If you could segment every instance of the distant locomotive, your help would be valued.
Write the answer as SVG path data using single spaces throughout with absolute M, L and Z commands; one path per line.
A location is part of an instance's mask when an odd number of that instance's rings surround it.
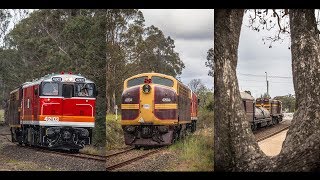
M 194 132 L 196 129 L 197 116 L 198 110 L 197 111 L 199 101 L 195 93 L 194 93 L 186 86 L 172 76 L 156 73 L 143 73 L 130 77 L 124 81 L 124 89 L 122 95 L 122 101 L 121 108 L 122 118 L 121 123 L 124 133 L 125 144 L 139 146 L 170 145 L 176 140 L 185 135 L 187 131 Z
M 241 92 L 241 96 L 243 104 L 243 107 L 246 113 L 247 119 L 249 121 L 252 130 L 256 130 L 260 127 L 278 124 L 283 119 L 282 106 L 282 102 L 278 100 L 271 100 L 267 98 L 262 99 L 258 97 L 256 101 L 255 101 L 253 96 L 245 92 Z
M 20 144 L 35 146 L 47 147 L 51 149 L 68 149 L 73 151 L 77 151 L 86 145 L 91 144 L 92 138 L 92 130 L 95 124 L 95 107 L 97 91 L 94 82 L 91 81 L 80 75 L 62 74 L 50 74 L 32 82 L 26 82 L 10 93 L 8 116 L 8 122 L 10 126 L 12 138 L 12 142 L 17 142 Z

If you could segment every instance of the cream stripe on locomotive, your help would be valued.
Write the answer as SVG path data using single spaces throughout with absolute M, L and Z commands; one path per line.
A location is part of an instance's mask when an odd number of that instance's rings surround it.
M 25 120 L 20 122 L 22 123 L 21 124 L 39 125 L 42 126 L 64 126 L 81 127 L 94 127 L 94 122 L 65 122 L 59 121 L 55 122 L 51 121 L 29 121 Z
M 178 105 L 176 104 L 155 104 L 155 109 L 177 109 Z
M 121 109 L 139 109 L 139 104 L 121 104 Z

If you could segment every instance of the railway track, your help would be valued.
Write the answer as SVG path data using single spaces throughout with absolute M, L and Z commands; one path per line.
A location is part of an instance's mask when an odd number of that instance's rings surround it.
M 109 165 L 106 167 L 106 171 L 111 171 L 122 167 L 136 161 L 147 157 L 153 154 L 160 152 L 160 151 L 164 149 L 162 148 L 158 148 L 160 149 L 154 149 L 142 154 L 126 160 L 115 163 L 116 164 Z M 124 154 L 122 153 L 117 153 L 119 154 L 113 153 L 116 154 L 112 156 L 116 156 L 120 154 Z M 105 161 L 109 162 L 107 157 L 107 160 Z M 111 157 L 110 155 L 109 158 Z
M 106 157 L 107 158 L 108 158 L 122 154 L 133 150 L 136 149 L 134 147 L 130 147 L 130 148 L 122 150 L 123 151 L 116 152 L 111 154 L 107 154 Z
M 93 160 L 97 161 L 104 162 L 106 161 L 106 157 L 101 155 L 97 155 L 82 153 L 78 153 L 74 154 L 69 152 L 66 152 L 51 150 L 38 147 L 26 146 L 21 146 L 21 147 L 29 149 L 35 149 L 41 152 L 55 154 L 71 157 L 81 158 L 82 159 Z
M 266 139 L 279 133 L 285 130 L 289 129 L 290 125 L 291 124 L 279 124 L 274 127 L 269 128 L 265 129 L 261 130 L 263 131 L 257 132 L 256 131 L 255 135 L 257 142 L 259 142 Z
M 78 153 L 72 154 L 74 153 L 60 151 L 45 149 L 40 147 L 20 145 L 20 147 L 24 148 L 29 149 L 37 150 L 41 152 L 55 154 L 66 156 L 79 158 L 83 159 L 99 161 L 106 161 L 106 156 L 98 155 L 83 153 Z M 10 143 L 11 141 L 7 136 L 12 134 L 0 134 L 0 136 L 4 136 Z

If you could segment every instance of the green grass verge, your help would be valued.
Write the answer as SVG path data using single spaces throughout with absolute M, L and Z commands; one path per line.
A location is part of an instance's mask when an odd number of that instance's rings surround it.
M 169 150 L 174 152 L 177 156 L 179 161 L 179 166 L 171 166 L 171 169 L 167 169 L 170 171 L 213 171 L 213 154 L 214 156 L 213 147 L 214 149 L 213 143 L 214 139 L 213 138 L 213 128 L 204 128 L 206 129 L 201 129 L 197 131 L 193 134 L 188 135 L 185 139 L 179 141 L 169 147 Z
M 124 141 L 123 132 L 120 122 L 121 120 L 121 116 L 118 115 L 118 116 L 116 120 L 116 115 L 112 114 L 107 114 L 106 117 L 106 150 L 108 150 L 125 147 Z
M 3 123 L 4 121 L 4 110 L 0 109 L 0 123 Z

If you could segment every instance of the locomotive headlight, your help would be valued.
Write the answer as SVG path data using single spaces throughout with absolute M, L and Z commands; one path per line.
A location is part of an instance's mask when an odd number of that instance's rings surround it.
M 54 127 L 50 127 L 52 128 L 47 128 L 46 131 L 46 135 L 48 136 L 52 136 L 56 134 L 60 133 L 60 128 Z
M 124 102 L 125 101 L 127 103 L 132 102 L 134 100 L 131 98 L 125 98 Z
M 72 82 L 74 79 L 71 77 L 66 77 L 65 81 L 66 80 L 68 82 Z
M 162 98 L 162 102 L 171 102 L 171 99 L 169 98 Z
M 160 133 L 167 133 L 169 129 L 167 126 L 159 126 L 158 129 Z
M 126 126 L 125 128 L 125 132 L 126 131 L 130 133 L 134 132 L 135 128 L 134 126 Z
M 81 135 L 82 137 L 86 137 L 89 136 L 89 131 L 86 129 L 82 129 L 81 131 Z
M 150 93 L 151 89 L 151 86 L 148 84 L 144 84 L 146 85 L 143 85 L 142 89 L 145 94 L 146 94 Z

